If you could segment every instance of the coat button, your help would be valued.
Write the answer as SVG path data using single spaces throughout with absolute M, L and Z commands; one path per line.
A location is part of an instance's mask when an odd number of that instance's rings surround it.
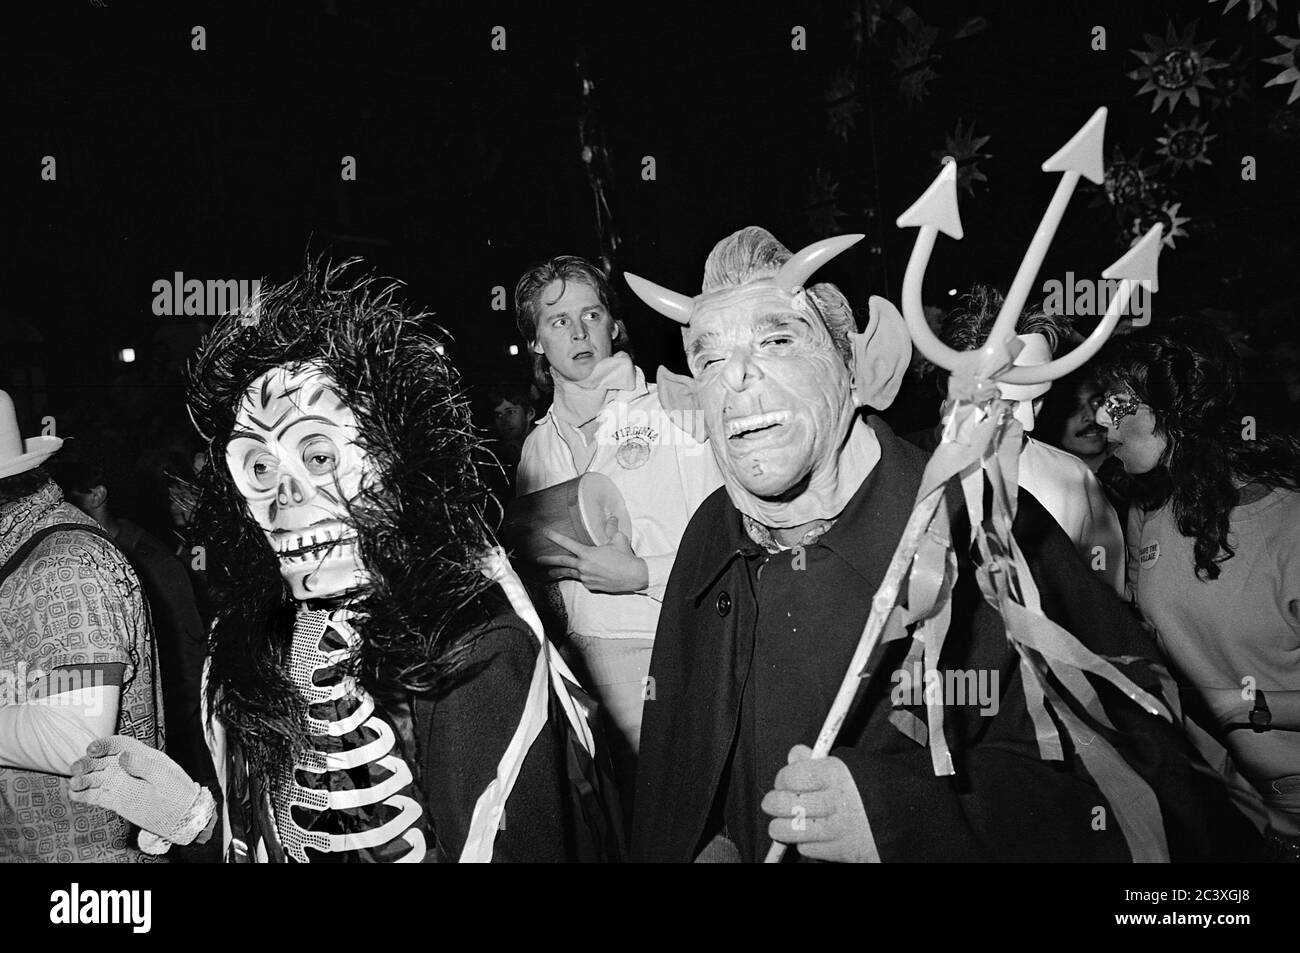
M 732 601 L 730 595 L 725 590 L 719 594 L 716 603 L 716 608 L 719 615 L 724 617 L 731 611 Z

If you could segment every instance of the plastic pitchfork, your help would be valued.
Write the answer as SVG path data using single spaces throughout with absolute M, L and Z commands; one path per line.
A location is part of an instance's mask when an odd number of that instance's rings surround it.
M 1100 185 L 1103 180 L 1103 144 L 1106 109 L 1102 106 L 1062 148 L 1042 164 L 1042 171 L 1064 173 L 1026 252 L 990 334 L 979 349 L 961 353 L 945 345 L 931 332 L 923 311 L 922 282 L 939 231 L 958 241 L 964 236 L 958 211 L 955 163 L 947 162 L 927 191 L 895 221 L 899 228 L 917 227 L 919 231 L 905 274 L 902 295 L 902 311 L 915 345 L 925 357 L 957 378 L 1017 384 L 1041 383 L 1065 376 L 1092 358 L 1111 335 L 1139 283 L 1153 292 L 1158 291 L 1157 268 L 1163 227 L 1155 224 L 1128 252 L 1102 272 L 1104 279 L 1121 281 L 1118 293 L 1112 296 L 1102 321 L 1084 342 L 1067 355 L 1042 365 L 1014 367 L 1012 363 L 1019 347 L 1014 328 L 1080 176 Z M 811 754 L 813 758 L 825 758 L 830 752 L 852 704 L 923 535 L 931 521 L 944 494 L 935 492 L 916 504 L 873 602 L 864 630 Z M 774 842 L 766 858 L 766 863 L 780 863 L 787 845 Z

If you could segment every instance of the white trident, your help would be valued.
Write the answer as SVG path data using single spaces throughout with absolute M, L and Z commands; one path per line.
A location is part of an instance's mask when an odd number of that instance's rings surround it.
M 964 237 L 957 206 L 956 165 L 949 161 L 928 189 L 896 222 L 899 228 L 920 227 L 905 274 L 901 307 L 916 347 L 932 362 L 958 376 L 1023 385 L 1047 382 L 1067 375 L 1092 358 L 1111 335 L 1139 282 L 1151 292 L 1158 291 L 1157 263 L 1161 242 L 1162 225 L 1154 225 L 1133 248 L 1102 272 L 1103 279 L 1120 279 L 1119 293 L 1113 296 L 1101 322 L 1086 340 L 1068 355 L 1038 366 L 1010 367 L 1015 354 L 1015 326 L 1081 175 L 1098 185 L 1104 181 L 1103 145 L 1106 108 L 1102 106 L 1062 148 L 1042 164 L 1042 171 L 1064 173 L 1028 248 L 984 346 L 976 351 L 958 352 L 940 342 L 926 323 L 922 303 L 922 282 L 938 231 L 958 240 Z
M 1112 333 L 1139 283 L 1155 292 L 1162 227 L 1157 223 L 1124 255 L 1102 272 L 1105 279 L 1121 281 L 1100 323 L 1083 343 L 1065 356 L 1040 365 L 1012 366 L 1021 345 L 1014 328 L 1080 176 L 1103 183 L 1103 136 L 1107 110 L 1103 107 L 1058 151 L 1042 164 L 1043 171 L 1064 173 L 1022 261 L 988 338 L 979 349 L 961 353 L 940 342 L 924 319 L 922 281 L 939 231 L 959 241 L 963 236 L 957 203 L 955 162 L 948 162 L 928 189 L 895 223 L 901 228 L 920 228 L 902 285 L 902 311 L 916 347 L 934 364 L 950 371 L 950 400 L 945 414 L 942 443 L 927 466 L 915 504 L 888 569 L 874 598 L 860 641 L 811 754 L 813 758 L 827 757 L 849 712 L 874 650 L 888 630 L 887 641 L 905 636 L 905 625 L 916 623 L 928 670 L 936 666 L 946 632 L 948 589 L 937 581 L 953 570 L 946 512 L 938 508 L 950 478 L 961 476 L 973 530 L 988 566 L 999 564 L 999 604 L 1010 639 L 1022 658 L 1022 677 L 1043 686 L 1049 669 L 1096 719 L 1106 721 L 1081 670 L 1104 676 L 1150 713 L 1167 716 L 1164 706 L 1041 614 L 1036 587 L 1009 528 L 1015 509 L 1015 454 L 1003 452 L 1010 419 L 1009 404 L 999 399 L 998 383 L 1029 385 L 1061 378 L 1093 357 Z M 1130 808 L 1116 811 L 1135 860 L 1168 858 L 1153 796 L 1135 776 L 1114 770 L 1098 783 Z M 1045 696 L 1072 735 L 1087 729 L 1049 685 L 1041 688 L 1026 684 L 1026 695 L 1039 732 L 1039 745 L 1044 757 L 1060 757 L 1060 747 L 1042 704 Z M 942 702 L 927 704 L 930 746 L 936 774 L 952 774 L 954 768 L 942 733 Z M 982 493 L 975 490 L 983 470 L 994 489 L 995 520 L 1006 532 L 990 542 L 981 526 Z M 1094 772 L 1103 766 L 1092 759 L 1106 742 L 1097 735 L 1094 745 L 1076 748 Z M 896 606 L 902 582 L 911 574 L 909 601 L 925 605 Z M 765 862 L 780 862 L 786 845 L 774 842 Z M 1016 580 L 1014 595 L 1006 580 Z

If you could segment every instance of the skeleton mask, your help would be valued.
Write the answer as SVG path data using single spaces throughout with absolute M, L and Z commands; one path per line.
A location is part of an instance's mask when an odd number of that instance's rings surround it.
M 368 456 L 356 443 L 358 431 L 354 412 L 340 399 L 332 379 L 316 364 L 274 368 L 253 381 L 238 409 L 234 430 L 226 450 L 226 462 L 251 514 L 265 533 L 280 562 L 282 574 L 297 600 L 327 598 L 364 585 L 368 577 L 360 562 L 356 533 L 350 522 L 348 504 L 358 495 L 370 472 Z

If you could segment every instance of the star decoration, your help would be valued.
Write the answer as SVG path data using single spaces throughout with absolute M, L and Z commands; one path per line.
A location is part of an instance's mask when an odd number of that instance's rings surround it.
M 959 119 L 954 130 L 945 136 L 944 150 L 931 151 L 932 157 L 946 162 L 950 156 L 957 165 L 957 186 L 974 195 L 974 183 L 988 181 L 979 166 L 981 160 L 992 158 L 992 155 L 982 150 L 992 136 L 974 136 L 974 121 L 966 128 Z
M 904 0 L 859 0 L 850 5 L 850 10 L 844 25 L 855 59 L 865 43 L 878 44 L 882 30 L 890 19 L 895 21 L 910 33 L 921 24 L 920 18 Z
M 840 183 L 824 170 L 818 168 L 810 179 L 808 191 L 808 204 L 804 207 L 812 234 L 833 234 L 839 231 L 839 220 L 847 214 L 838 206 Z
M 1252 85 L 1249 75 L 1249 68 L 1239 48 L 1230 55 L 1222 71 L 1215 77 L 1215 88 L 1207 94 L 1214 109 L 1230 108 L 1239 102 L 1248 101 Z
M 1177 126 L 1165 125 L 1165 136 L 1156 138 L 1161 146 L 1157 153 L 1165 156 L 1176 172 L 1186 169 L 1194 169 L 1197 164 L 1212 164 L 1206 154 L 1208 142 L 1218 136 L 1214 134 L 1207 134 L 1208 121 L 1202 121 L 1199 126 L 1194 117 Z
M 1143 35 L 1150 49 L 1146 51 L 1131 50 L 1144 64 L 1127 75 L 1131 78 L 1145 81 L 1136 94 L 1139 96 L 1152 90 L 1156 93 L 1151 112 L 1156 112 L 1163 103 L 1167 103 L 1171 114 L 1184 96 L 1193 107 L 1200 107 L 1199 88 L 1214 89 L 1214 84 L 1205 76 L 1209 71 L 1222 68 L 1225 64 L 1205 54 L 1215 41 L 1198 44 L 1194 43 L 1195 22 L 1179 36 L 1170 21 L 1163 39 L 1152 34 Z
M 939 77 L 932 65 L 941 59 L 932 49 L 940 31 L 935 27 L 918 26 L 899 39 L 896 55 L 892 61 L 899 72 L 899 89 L 908 105 L 914 105 L 924 99 L 928 92 L 928 84 Z
M 1300 141 L 1300 107 L 1284 105 L 1277 110 L 1269 121 L 1268 128 L 1272 135 L 1285 141 Z
M 1266 3 L 1275 13 L 1277 10 L 1277 0 L 1248 0 L 1247 15 L 1248 20 L 1253 20 L 1262 10 Z M 1234 8 L 1241 0 L 1227 0 L 1222 12 L 1226 14 Z M 1210 0 L 1211 4 L 1218 0 Z
M 845 67 L 835 75 L 825 95 L 828 112 L 828 126 L 833 133 L 846 142 L 851 131 L 856 128 L 856 118 L 862 109 L 857 97 L 856 78 L 852 67 Z
M 1279 35 L 1273 38 L 1288 51 L 1273 57 L 1265 58 L 1262 62 L 1286 67 L 1283 71 L 1265 83 L 1265 87 L 1293 83 L 1287 102 L 1288 105 L 1300 97 L 1300 38 L 1296 38 Z
M 1157 165 L 1143 166 L 1141 149 L 1133 157 L 1125 156 L 1119 147 L 1115 146 L 1112 153 L 1112 160 L 1106 167 L 1102 191 L 1108 204 L 1119 208 L 1140 205 L 1148 201 L 1156 187 L 1156 176 L 1158 169 Z
M 1175 239 L 1188 236 L 1188 232 L 1181 227 L 1192 220 L 1188 217 L 1180 216 L 1181 202 L 1170 203 L 1165 202 L 1154 216 L 1144 216 L 1134 219 L 1131 229 L 1134 238 L 1138 239 L 1155 224 L 1160 221 L 1164 226 L 1162 245 L 1172 249 L 1176 248 Z

